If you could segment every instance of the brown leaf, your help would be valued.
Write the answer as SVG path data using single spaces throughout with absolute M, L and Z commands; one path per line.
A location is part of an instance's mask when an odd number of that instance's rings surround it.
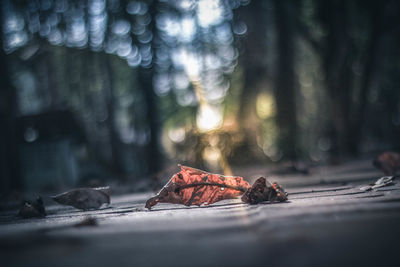
M 72 206 L 78 209 L 86 210 L 93 209 L 98 209 L 105 203 L 109 204 L 110 202 L 109 187 L 104 187 L 100 188 L 80 188 L 71 190 L 60 194 L 51 198 L 60 204 Z
M 390 176 L 395 175 L 396 171 L 400 169 L 400 154 L 395 152 L 385 152 L 380 155 L 373 161 L 373 165 L 377 168 L 381 170 L 382 170 L 385 175 Z
M 145 207 L 149 209 L 158 203 L 165 203 L 182 204 L 188 206 L 195 205 L 199 206 L 204 203 L 207 205 L 226 199 L 231 199 L 241 195 L 250 187 L 250 184 L 241 177 L 237 176 L 225 176 L 217 174 L 213 174 L 197 169 L 180 165 L 181 171 L 178 173 L 174 174 L 170 180 L 161 190 L 157 195 L 147 200 Z
M 259 177 L 255 182 L 252 187 L 247 190 L 241 198 L 243 202 L 251 204 L 255 204 L 266 201 L 275 202 L 282 202 L 287 200 L 287 194 L 282 187 L 275 182 L 271 185 L 264 177 Z

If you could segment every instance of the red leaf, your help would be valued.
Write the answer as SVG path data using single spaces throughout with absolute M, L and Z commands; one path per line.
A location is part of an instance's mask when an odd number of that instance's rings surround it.
M 175 174 L 165 186 L 161 190 L 157 195 L 146 201 L 146 208 L 151 209 L 151 207 L 159 203 L 165 203 L 182 204 L 188 206 L 195 205 L 199 206 L 204 203 L 207 205 L 226 199 L 231 199 L 242 195 L 251 185 L 241 177 L 237 176 L 225 176 L 217 174 L 213 174 L 194 168 L 184 166 L 180 166 L 181 170 L 180 172 Z

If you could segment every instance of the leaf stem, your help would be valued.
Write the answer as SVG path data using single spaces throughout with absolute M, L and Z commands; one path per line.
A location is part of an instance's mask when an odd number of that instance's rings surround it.
M 223 184 L 217 183 L 209 183 L 203 182 L 201 183 L 196 183 L 179 186 L 179 184 L 175 190 L 181 190 L 192 187 L 203 186 L 218 186 L 218 187 L 231 189 L 243 192 L 247 192 L 247 188 L 239 186 L 235 186 Z

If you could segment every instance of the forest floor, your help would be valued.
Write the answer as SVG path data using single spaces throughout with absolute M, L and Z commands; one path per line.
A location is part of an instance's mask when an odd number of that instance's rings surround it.
M 241 203 L 240 199 L 227 200 L 205 207 L 188 207 L 170 204 L 159 204 L 150 211 L 144 208 L 144 202 L 154 193 L 141 193 L 112 196 L 110 207 L 94 211 L 80 211 L 70 207 L 55 205 L 45 207 L 48 214 L 45 218 L 27 219 L 16 219 L 16 211 L 0 212 L 0 266 L 7 266 L 285 266 L 399 266 L 400 210 L 400 183 L 395 180 L 395 184 L 366 192 L 359 190 L 361 186 L 375 182 L 383 174 L 372 167 L 370 160 L 359 160 L 336 166 L 311 168 L 308 175 L 292 173 L 275 174 L 267 179 L 280 183 L 289 192 L 289 201 L 284 203 L 250 205 Z M 254 179 L 270 171 L 261 167 L 255 168 L 248 167 L 235 170 L 236 174 Z M 88 217 L 95 218 L 97 225 L 84 227 L 73 226 Z

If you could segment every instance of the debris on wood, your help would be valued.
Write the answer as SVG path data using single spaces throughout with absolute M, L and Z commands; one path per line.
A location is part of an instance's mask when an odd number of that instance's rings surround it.
M 99 209 L 104 204 L 110 204 L 110 200 L 109 187 L 101 187 L 99 188 L 80 188 L 71 190 L 52 197 L 51 198 L 59 204 L 72 206 L 78 209 L 85 210 L 95 209 Z
M 280 185 L 275 182 L 272 184 L 266 180 L 267 179 L 263 177 L 259 177 L 255 182 L 252 187 L 247 190 L 241 198 L 243 202 L 251 204 L 255 204 L 266 201 L 273 202 L 283 202 L 288 199 L 288 195 Z
M 360 187 L 360 190 L 363 191 L 369 191 L 378 188 L 386 186 L 393 185 L 394 183 L 393 179 L 394 180 L 396 176 L 384 176 L 380 178 L 373 184 L 368 185 Z
M 180 165 L 181 171 L 173 175 L 169 181 L 160 191 L 157 195 L 147 200 L 145 207 L 150 210 L 155 205 L 159 203 L 165 203 L 182 204 L 188 206 L 195 205 L 199 206 L 202 204 L 208 205 L 225 199 L 231 199 L 242 195 L 251 185 L 241 177 L 237 176 L 225 176 L 217 174 L 213 174 L 197 169 Z
M 384 174 L 388 176 L 396 175 L 396 171 L 400 169 L 400 154 L 395 152 L 385 152 L 380 155 L 373 161 L 373 165 L 380 170 L 383 171 Z
M 23 201 L 21 208 L 19 209 L 18 216 L 24 218 L 43 217 L 47 216 L 46 215 L 45 209 L 42 198 L 39 196 L 37 196 L 36 200 L 31 202 L 32 201 L 26 201 L 28 200 Z
M 393 180 L 395 176 L 385 176 L 380 178 L 374 183 L 376 184 L 372 186 L 372 190 L 373 189 L 385 186 L 394 184 Z
M 372 190 L 372 185 L 365 185 L 367 186 L 363 186 L 359 188 L 361 191 L 368 191 Z

